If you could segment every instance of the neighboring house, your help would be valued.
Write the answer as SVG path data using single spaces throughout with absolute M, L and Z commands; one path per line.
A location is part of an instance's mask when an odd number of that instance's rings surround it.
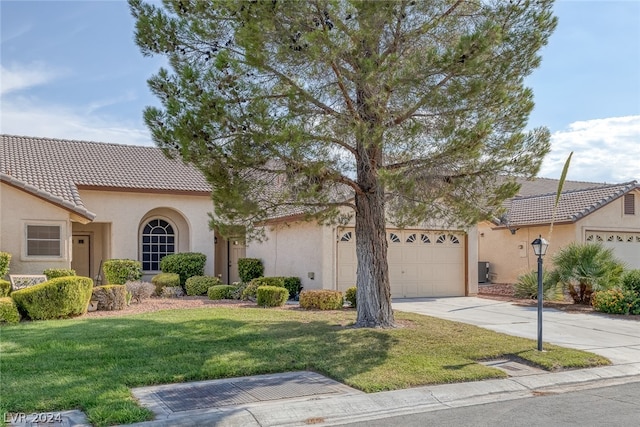
M 0 250 L 13 254 L 9 272 L 16 274 L 40 274 L 45 268 L 74 268 L 78 275 L 97 278 L 101 261 L 116 258 L 141 260 L 146 280 L 159 271 L 159 260 L 163 255 L 181 252 L 201 252 L 207 256 L 205 274 L 220 276 L 224 282 L 237 280 L 237 259 L 244 256 L 244 247 L 239 239 L 227 241 L 209 229 L 209 214 L 213 209 L 210 193 L 211 187 L 199 171 L 179 160 L 167 158 L 159 148 L 56 139 L 1 135 L 0 156 Z
M 468 230 L 451 230 L 434 227 L 419 226 L 399 229 L 390 226 L 387 230 L 389 272 L 392 298 L 476 295 L 478 290 L 477 273 L 477 234 L 475 226 Z M 301 278 L 304 289 L 327 289 L 344 291 L 348 288 L 356 285 L 356 268 L 355 231 L 353 222 L 344 227 L 321 225 L 314 221 L 306 221 L 301 213 L 271 219 L 264 227 L 267 240 L 260 242 L 250 242 L 247 247 L 247 256 L 263 259 L 266 276 L 296 276 Z
M 523 181 L 519 194 L 505 204 L 508 213 L 499 220 L 479 224 L 479 261 L 489 263 L 490 280 L 495 283 L 515 283 L 520 274 L 537 269 L 537 260 L 531 248 L 531 242 L 540 235 L 551 242 L 544 260 L 545 268 L 551 268 L 553 254 L 571 242 L 599 242 L 613 250 L 615 255 L 630 268 L 640 268 L 640 185 L 635 181 L 618 184 L 609 184 L 566 181 L 556 213 L 552 233 L 550 229 L 556 196 L 558 180 L 537 179 L 533 181 Z

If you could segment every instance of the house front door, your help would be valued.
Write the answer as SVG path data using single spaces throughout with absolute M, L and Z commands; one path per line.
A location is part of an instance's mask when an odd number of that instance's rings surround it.
M 228 242 L 229 258 L 228 269 L 229 284 L 240 281 L 240 277 L 238 271 L 238 259 L 246 257 L 246 247 L 244 243 L 238 240 L 231 240 Z
M 72 237 L 72 257 L 71 268 L 76 271 L 76 275 L 86 277 L 91 277 L 90 258 L 90 235 L 74 235 Z

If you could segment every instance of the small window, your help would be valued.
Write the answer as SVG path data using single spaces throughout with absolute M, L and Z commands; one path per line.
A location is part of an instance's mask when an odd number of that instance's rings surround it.
M 352 232 L 350 231 L 348 232 L 347 232 L 341 237 L 340 241 L 343 242 L 348 242 L 352 240 Z
M 450 234 L 449 237 L 450 242 L 453 244 L 458 244 L 460 243 L 458 238 L 455 236 Z
M 408 236 L 406 240 L 406 243 L 412 243 L 416 241 L 416 234 L 412 234 Z
M 27 238 L 26 240 L 27 244 L 26 256 L 59 257 L 62 255 L 61 250 L 61 227 L 57 225 L 27 225 L 26 228 Z
M 421 235 L 421 239 L 422 243 L 427 244 L 431 243 L 431 242 L 428 235 L 422 234 Z
M 443 235 L 439 235 L 436 241 L 437 244 L 442 244 L 446 242 L 446 235 L 442 234 Z
M 390 233 L 389 236 L 390 241 L 394 243 L 401 243 L 401 241 L 399 237 L 395 234 L 394 233 Z
M 635 195 L 633 194 L 626 194 L 624 197 L 624 214 L 627 215 L 635 215 Z

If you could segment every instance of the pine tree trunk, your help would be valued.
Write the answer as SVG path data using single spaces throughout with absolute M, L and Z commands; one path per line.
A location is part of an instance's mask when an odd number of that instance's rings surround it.
M 359 171 L 359 182 L 365 188 L 371 189 L 371 191 L 356 195 L 356 225 L 355 229 L 356 237 L 357 267 L 357 327 L 381 327 L 385 328 L 394 326 L 394 319 L 391 304 L 389 276 L 388 270 L 384 189 L 375 172 L 368 168 L 363 171 Z

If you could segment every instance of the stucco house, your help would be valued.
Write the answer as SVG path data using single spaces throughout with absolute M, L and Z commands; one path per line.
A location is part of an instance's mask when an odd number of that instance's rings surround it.
M 387 231 L 389 272 L 392 298 L 476 295 L 478 290 L 477 273 L 477 234 L 475 226 L 468 230 L 448 229 L 431 225 L 422 225 L 401 229 L 389 225 Z M 267 240 L 260 242 L 249 242 L 246 250 L 247 256 L 263 259 L 266 276 L 296 276 L 301 278 L 304 289 L 330 289 L 343 291 L 356 284 L 355 222 L 351 222 L 345 226 L 321 225 L 314 221 L 305 221 L 303 214 L 290 214 L 273 218 L 263 226 Z
M 113 258 L 139 259 L 143 264 L 144 278 L 148 279 L 159 271 L 159 260 L 163 255 L 178 252 L 200 252 L 207 255 L 205 274 L 220 276 L 224 282 L 237 280 L 237 258 L 245 256 L 245 248 L 239 239 L 227 241 L 209 229 L 209 214 L 213 209 L 209 185 L 199 171 L 179 160 L 168 159 L 159 148 L 21 136 L 1 135 L 0 154 L 0 251 L 12 253 L 11 274 L 41 274 L 45 268 L 74 268 L 79 275 L 97 278 L 101 261 Z
M 489 281 L 496 283 L 515 283 L 520 274 L 537 269 L 537 260 L 531 248 L 531 242 L 540 235 L 551 242 L 544 261 L 546 266 L 550 266 L 553 254 L 571 242 L 600 242 L 606 247 L 613 249 L 615 255 L 630 268 L 640 268 L 640 185 L 635 181 L 617 184 L 609 184 L 569 181 L 565 182 L 556 213 L 552 232 L 551 225 L 558 184 L 557 180 L 539 178 L 533 181 L 523 181 L 519 194 L 506 203 L 507 212 L 503 217 L 493 222 L 484 222 L 478 225 L 479 259 L 481 263 L 489 262 Z

